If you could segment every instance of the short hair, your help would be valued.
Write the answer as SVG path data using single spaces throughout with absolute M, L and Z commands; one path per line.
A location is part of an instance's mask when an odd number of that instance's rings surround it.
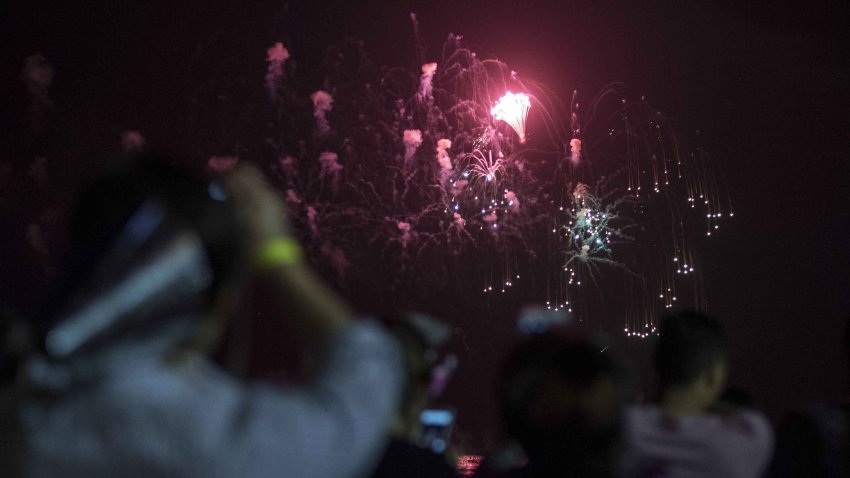
M 513 349 L 502 368 L 499 392 L 505 431 L 520 443 L 531 458 L 558 462 L 573 470 L 589 470 L 595 462 L 606 461 L 619 443 L 621 402 L 616 385 L 619 374 L 615 363 L 605 354 L 588 342 L 552 333 L 529 337 Z M 604 377 L 610 378 L 614 386 L 612 400 L 614 407 L 608 416 L 594 416 L 594 412 L 584 409 L 582 397 L 588 394 L 599 379 Z M 540 416 L 539 405 L 548 384 L 560 383 L 567 387 L 568 395 L 559 399 L 562 404 L 556 416 Z
M 726 336 L 720 323 L 709 316 L 692 311 L 685 311 L 665 316 L 660 323 L 655 352 L 655 363 L 661 386 L 676 386 L 692 384 L 703 373 L 718 362 L 727 360 L 728 350 Z
M 116 238 L 131 217 L 146 200 L 155 199 L 180 221 L 197 233 L 204 246 L 213 277 L 208 296 L 211 300 L 223 284 L 242 276 L 244 265 L 242 233 L 235 208 L 225 197 L 222 188 L 220 197 L 212 197 L 212 190 L 221 186 L 176 165 L 175 160 L 164 155 L 151 155 L 140 157 L 132 163 L 120 164 L 99 178 L 81 195 L 71 222 L 71 237 L 77 260 L 85 263 L 73 265 L 74 281 L 86 273 L 86 269 Z

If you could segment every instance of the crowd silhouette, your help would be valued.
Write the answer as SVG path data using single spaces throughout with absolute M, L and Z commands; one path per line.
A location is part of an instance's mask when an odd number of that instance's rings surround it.
M 259 171 L 246 164 L 216 177 L 193 175 L 165 157 L 141 157 L 122 165 L 94 182 L 80 198 L 70 229 L 73 245 L 68 272 L 38 317 L 23 317 L 3 308 L 2 391 L 0 403 L 0 475 L 16 477 L 285 476 L 297 477 L 455 477 L 458 452 L 451 440 L 455 409 L 436 401 L 457 360 L 442 349 L 452 329 L 435 318 L 404 311 L 382 321 L 359 316 L 311 270 L 287 224 L 285 207 Z M 777 433 L 744 392 L 726 387 L 730 360 L 723 327 L 711 317 L 688 311 L 667 315 L 660 324 L 653 357 L 660 385 L 656 401 L 637 400 L 629 368 L 581 332 L 558 324 L 525 335 L 504 361 L 495 391 L 502 415 L 504 446 L 490 451 L 474 474 L 480 477 L 667 477 L 850 476 L 850 415 L 847 404 L 818 403 L 788 417 Z M 260 281 L 274 299 L 275 311 L 299 345 L 300 380 L 285 386 L 245 379 L 239 368 L 245 325 L 234 319 L 247 285 Z

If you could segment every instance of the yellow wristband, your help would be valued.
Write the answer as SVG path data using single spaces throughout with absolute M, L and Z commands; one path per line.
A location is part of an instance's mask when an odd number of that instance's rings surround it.
M 290 265 L 294 265 L 301 262 L 303 254 L 300 244 L 294 239 L 290 237 L 282 236 L 269 240 L 264 243 L 255 257 L 255 265 L 261 268 L 269 268 L 277 266 Z

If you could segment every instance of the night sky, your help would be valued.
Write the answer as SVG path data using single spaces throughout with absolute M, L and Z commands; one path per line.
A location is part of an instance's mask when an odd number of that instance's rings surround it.
M 350 35 L 361 39 L 375 60 L 417 70 L 409 13 L 416 11 L 426 45 L 425 58 L 436 62 L 442 42 L 450 32 L 463 35 L 465 44 L 482 56 L 497 58 L 568 97 L 574 88 L 590 96 L 612 80 L 627 83 L 675 121 L 684 136 L 697 139 L 723 171 L 736 214 L 714 237 L 698 244 L 709 310 L 725 324 L 732 342 L 732 384 L 746 389 L 777 423 L 785 412 L 815 399 L 837 399 L 850 390 L 848 362 L 842 339 L 850 313 L 848 286 L 850 212 L 848 163 L 850 159 L 850 52 L 839 45 L 849 42 L 850 7 L 845 3 L 796 2 L 793 7 L 767 3 L 698 0 L 633 2 L 622 0 L 580 1 L 309 1 L 284 3 L 261 1 L 168 2 L 164 1 L 89 2 L 72 7 L 65 2 L 11 2 L 0 8 L 0 96 L 1 160 L 14 168 L 0 185 L 0 286 L 6 299 L 32 309 L 47 288 L 42 260 L 28 250 L 25 227 L 53 204 L 65 202 L 101 164 L 91 158 L 117 146 L 115 139 L 124 128 L 145 131 L 151 143 L 165 147 L 179 143 L 179 106 L 199 77 L 216 74 L 209 65 L 189 63 L 193 55 L 213 55 L 245 63 L 244 75 L 262 81 L 265 47 L 282 40 L 297 59 L 305 89 L 318 87 L 322 79 L 311 73 L 328 46 Z M 446 398 L 460 409 L 459 430 L 473 448 L 493 443 L 495 409 L 487 394 L 498 358 L 515 337 L 510 322 L 492 310 L 496 305 L 515 309 L 522 304 L 487 304 L 472 297 L 468 306 L 451 319 L 459 327 L 455 345 L 462 363 Z M 50 92 L 58 120 L 39 134 L 29 133 L 18 116 L 27 112 L 28 97 L 18 77 L 25 57 L 41 51 L 58 71 Z M 35 156 L 47 156 L 53 175 L 48 200 L 35 195 L 25 172 Z M 649 343 L 616 337 L 612 350 L 642 362 L 636 368 L 645 372 Z M 62 257 L 63 240 L 47 237 L 53 256 Z M 60 220 L 49 235 L 62 236 Z M 186 154 L 209 154 L 201 147 Z M 221 51 L 201 51 L 211 43 Z

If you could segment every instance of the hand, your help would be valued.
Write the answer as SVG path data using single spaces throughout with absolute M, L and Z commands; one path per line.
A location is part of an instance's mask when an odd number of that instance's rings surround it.
M 296 330 L 306 342 L 317 343 L 325 338 L 330 331 L 343 326 L 353 317 L 353 312 L 343 299 L 337 296 L 333 290 L 327 287 L 309 267 L 297 263 L 279 267 L 261 269 L 263 282 L 274 288 L 280 311 L 291 320 Z M 224 183 L 228 188 L 239 215 L 245 223 L 249 258 L 263 249 L 268 242 L 291 237 L 286 222 L 285 207 L 258 169 L 249 165 L 240 165 L 224 178 Z
M 249 251 L 256 251 L 269 240 L 289 236 L 290 232 L 286 222 L 287 214 L 284 206 L 264 177 L 261 171 L 251 165 L 240 165 L 224 178 L 224 182 L 228 189 L 239 216 L 244 221 L 247 237 L 247 246 Z

